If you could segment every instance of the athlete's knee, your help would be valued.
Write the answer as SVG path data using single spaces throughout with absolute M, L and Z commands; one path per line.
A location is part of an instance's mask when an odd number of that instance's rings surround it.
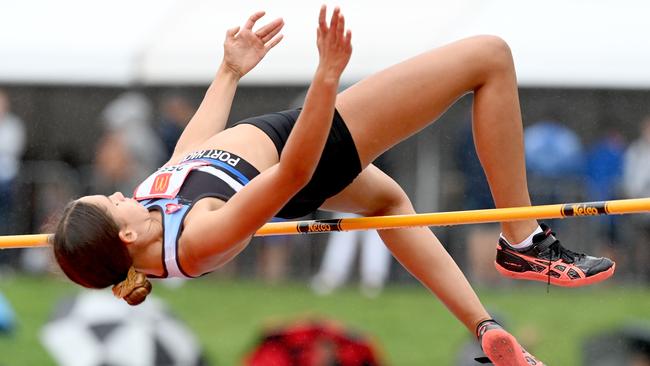
M 478 44 L 480 55 L 479 57 L 491 71 L 504 71 L 502 70 L 510 71 L 514 69 L 513 59 L 511 49 L 505 40 L 500 37 L 491 35 L 483 35 L 475 37 Z
M 379 216 L 388 215 L 409 214 L 414 213 L 414 209 L 410 200 L 404 191 L 395 183 L 395 186 L 385 192 L 379 197 L 378 196 L 372 208 L 369 208 L 361 214 L 365 216 Z

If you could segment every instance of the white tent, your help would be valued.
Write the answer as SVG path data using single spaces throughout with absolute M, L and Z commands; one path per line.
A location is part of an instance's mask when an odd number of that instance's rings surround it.
M 322 0 L 226 1 L 210 0 L 116 0 L 109 2 L 74 0 L 0 0 L 0 82 L 128 85 L 133 83 L 156 84 L 208 83 L 220 60 L 225 29 L 242 23 L 251 12 L 262 9 L 268 11 L 265 21 L 282 16 L 285 20 L 284 39 L 244 81 L 248 83 L 307 83 L 316 65 L 315 31 L 317 12 Z M 650 12 L 650 3 L 640 0 L 549 0 L 545 1 L 497 0 L 402 0 L 398 1 L 338 0 L 353 34 L 353 56 L 343 81 L 352 81 L 407 57 L 465 36 L 482 33 L 496 34 L 507 40 L 513 51 L 521 86 L 541 86 L 650 88 L 650 39 L 647 29 L 647 16 Z

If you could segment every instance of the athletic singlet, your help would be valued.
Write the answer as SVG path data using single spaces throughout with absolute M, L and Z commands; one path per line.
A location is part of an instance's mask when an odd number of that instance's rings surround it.
M 216 197 L 226 201 L 259 173 L 252 165 L 234 154 L 221 150 L 204 150 L 190 154 L 177 165 L 161 168 L 144 181 L 133 196 L 150 210 L 157 210 L 162 213 L 164 238 L 163 257 L 164 276 L 188 277 L 179 265 L 177 255 L 178 240 L 182 231 L 182 222 L 193 203 L 204 197 Z M 309 183 L 292 197 L 286 205 L 275 215 L 279 218 L 288 219 L 301 217 L 317 210 L 327 198 L 334 196 L 351 183 L 362 170 L 360 159 L 350 132 L 340 114 L 335 110 L 331 129 L 316 169 Z M 273 141 L 280 156 L 302 109 L 290 110 L 258 116 L 243 120 L 237 124 L 251 124 L 261 129 Z
M 134 192 L 134 197 L 150 211 L 157 210 L 162 214 L 163 238 L 163 251 L 162 256 L 164 273 L 161 277 L 171 277 L 192 278 L 181 267 L 178 260 L 178 241 L 183 229 L 183 221 L 195 202 L 204 197 L 215 197 L 227 201 L 260 172 L 246 161 L 234 154 L 221 150 L 212 149 L 194 152 L 188 155 L 176 165 L 163 167 L 159 169 L 139 185 Z

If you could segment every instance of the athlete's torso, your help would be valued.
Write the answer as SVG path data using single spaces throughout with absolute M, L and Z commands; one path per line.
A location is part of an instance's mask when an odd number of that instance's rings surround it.
M 255 126 L 248 124 L 241 124 L 226 129 L 185 151 L 178 152 L 161 168 L 139 186 L 134 196 L 150 210 L 160 211 L 163 222 L 163 259 L 161 269 L 152 275 L 157 276 L 189 277 L 201 274 L 184 272 L 183 260 L 186 256 L 183 252 L 183 229 L 192 225 L 192 221 L 211 211 L 217 210 L 254 176 L 276 164 L 279 160 L 277 149 L 268 135 Z M 193 167 L 183 174 L 180 185 L 174 188 L 160 185 L 170 183 L 160 177 L 178 173 L 178 167 L 185 167 L 201 160 L 210 162 L 212 156 L 215 163 L 220 165 L 211 167 L 219 169 L 220 178 L 215 179 L 213 170 L 212 175 L 199 171 L 210 167 Z M 157 192 L 158 197 L 150 197 L 153 191 Z M 243 172 L 243 176 L 238 176 L 237 169 Z M 168 187 L 170 192 L 160 193 Z M 235 154 L 237 159 L 226 155 Z
M 188 185 L 195 186 L 190 176 L 189 183 L 185 183 L 188 164 L 197 159 L 201 160 L 214 154 L 226 173 L 241 161 L 253 168 L 255 172 L 247 175 L 247 181 L 279 162 L 280 152 L 289 139 L 290 133 L 300 113 L 299 108 L 260 116 L 244 120 L 234 127 L 227 129 L 186 151 L 177 153 L 162 169 L 153 174 L 143 186 L 144 195 L 155 186 L 155 180 L 164 181 L 158 175 L 169 173 L 168 168 L 174 175 L 177 184 L 167 190 L 165 199 L 177 199 L 176 194 Z M 276 217 L 289 218 L 297 218 L 317 210 L 326 199 L 338 193 L 353 181 L 362 169 L 353 139 L 341 116 L 335 111 L 331 129 L 320 160 L 310 182 L 293 196 L 291 200 L 277 213 Z M 230 183 L 228 177 L 223 181 L 232 188 L 213 188 L 225 185 L 208 183 L 200 186 L 191 200 L 180 203 L 184 206 L 182 215 L 171 213 L 174 218 L 174 229 L 169 225 L 163 228 L 165 235 L 171 233 L 173 238 L 166 241 L 166 245 L 171 245 L 174 252 L 172 256 L 179 263 L 191 253 L 184 255 L 184 241 L 194 242 L 194 238 L 185 238 L 182 228 L 192 225 L 193 220 L 203 220 L 203 213 L 218 210 L 236 193 L 234 186 L 239 184 L 240 188 L 248 182 Z M 194 270 L 191 275 L 202 274 L 225 262 L 243 248 L 244 243 L 234 243 L 230 252 L 201 264 L 202 268 Z M 177 201 L 164 202 L 159 210 L 163 212 L 167 204 L 176 212 Z M 237 158 L 231 158 L 227 154 L 236 154 Z M 164 250 L 165 257 L 172 251 Z M 238 173 L 233 173 L 231 178 L 236 178 Z M 224 151 L 226 155 L 219 153 Z
M 152 275 L 164 277 L 192 277 L 206 272 L 194 273 L 182 264 L 183 230 L 196 218 L 209 211 L 217 210 L 256 176 L 260 173 L 258 169 L 241 157 L 222 149 L 206 149 L 192 152 L 177 160 L 175 164 L 166 164 L 148 177 L 135 190 L 134 197 L 150 211 L 157 211 L 161 214 L 162 232 L 162 269 Z

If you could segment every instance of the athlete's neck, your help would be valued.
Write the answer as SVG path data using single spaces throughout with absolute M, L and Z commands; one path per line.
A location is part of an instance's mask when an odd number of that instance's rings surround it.
M 164 271 L 162 267 L 161 255 L 163 242 L 163 236 L 162 215 L 157 209 L 149 212 L 149 219 L 145 231 L 139 234 L 138 240 L 134 243 L 127 246 L 132 259 L 134 267 L 139 271 L 144 273 L 156 275 L 162 275 Z

